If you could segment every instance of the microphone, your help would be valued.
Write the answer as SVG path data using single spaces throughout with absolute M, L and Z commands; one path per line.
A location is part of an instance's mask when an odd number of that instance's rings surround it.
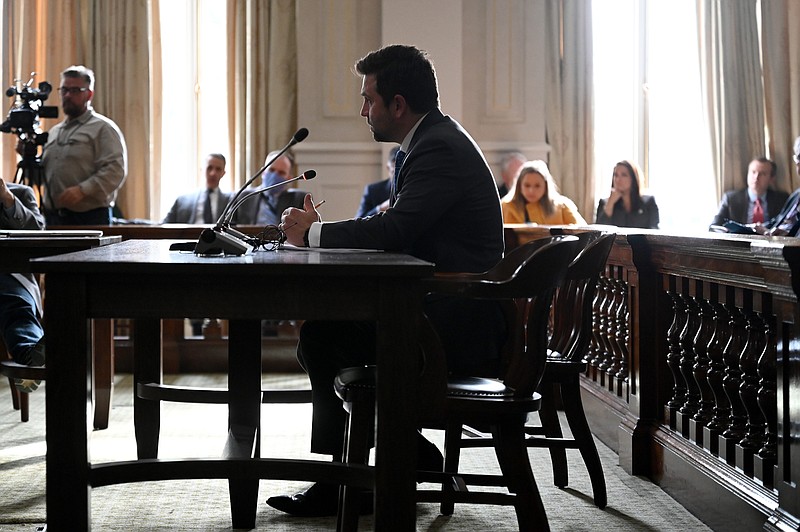
M 301 179 L 306 180 L 310 180 L 316 177 L 316 170 L 306 170 L 303 174 L 288 180 L 265 187 L 262 187 L 249 192 L 238 200 L 229 211 L 226 219 L 222 221 L 223 226 L 227 226 L 232 222 L 233 216 L 237 209 L 247 200 L 252 197 L 273 189 L 279 187 L 284 186 Z
M 203 230 L 193 252 L 197 255 L 217 255 L 221 254 L 242 255 L 252 252 L 253 246 L 242 238 L 247 236 L 235 230 L 236 236 L 229 234 L 232 230 L 229 226 L 232 215 L 232 210 L 240 204 L 239 198 L 248 186 L 291 147 L 307 138 L 309 132 L 307 128 L 299 128 L 289 142 L 242 185 L 233 198 L 220 215 L 214 228 Z

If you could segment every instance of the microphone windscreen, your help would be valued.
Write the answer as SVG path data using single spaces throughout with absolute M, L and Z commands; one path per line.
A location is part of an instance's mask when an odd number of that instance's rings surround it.
M 310 180 L 316 177 L 317 174 L 315 170 L 308 170 L 303 173 L 303 176 L 304 180 Z
M 292 140 L 296 143 L 302 142 L 308 136 L 309 132 L 307 128 L 300 128 L 294 135 Z

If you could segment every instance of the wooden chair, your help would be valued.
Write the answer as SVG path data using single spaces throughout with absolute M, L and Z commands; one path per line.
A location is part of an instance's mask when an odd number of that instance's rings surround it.
M 554 298 L 552 335 L 549 343 L 547 360 L 539 391 L 543 399 L 539 412 L 540 426 L 525 425 L 527 447 L 549 448 L 553 468 L 554 484 L 562 488 L 568 486 L 568 469 L 565 449 L 578 449 L 587 468 L 594 493 L 594 504 L 601 509 L 607 505 L 607 491 L 601 462 L 583 408 L 580 392 L 580 375 L 586 371 L 585 357 L 592 336 L 593 306 L 598 281 L 603 272 L 616 235 L 587 232 L 579 236 L 587 245 L 568 268 L 565 277 Z M 462 447 L 484 447 L 493 445 L 492 437 L 465 426 L 466 438 L 454 432 L 448 435 L 446 453 L 457 457 Z M 559 403 L 564 411 L 573 438 L 564 438 L 557 411 Z M 442 514 L 452 513 L 452 506 L 442 508 Z
M 36 380 L 44 380 L 45 376 L 45 368 L 21 365 L 14 362 L 10 359 L 0 361 L 0 374 L 8 378 L 12 399 L 12 406 L 14 410 L 19 410 L 21 422 L 25 422 L 29 421 L 29 394 L 18 391 L 14 383 L 14 379 L 18 378 Z M 2 351 L 5 352 L 4 346 Z
M 467 298 L 500 300 L 507 311 L 511 332 L 507 345 L 503 379 L 448 376 L 443 352 L 431 324 L 423 320 L 420 340 L 423 363 L 419 383 L 422 404 L 420 426 L 460 431 L 462 424 L 475 424 L 489 427 L 495 439 L 495 448 L 502 475 L 458 474 L 456 462 L 445 452 L 445 472 L 418 472 L 418 481 L 443 483 L 440 490 L 416 490 L 419 502 L 498 504 L 515 506 L 520 530 L 549 530 L 547 518 L 528 458 L 523 429 L 529 412 L 539 410 L 540 396 L 536 391 L 543 372 L 547 353 L 547 328 L 554 290 L 560 283 L 568 266 L 581 248 L 575 236 L 562 236 L 531 242 L 508 254 L 495 268 L 483 274 L 439 275 L 431 285 L 431 291 Z M 350 463 L 366 463 L 374 420 L 374 367 L 346 368 L 336 378 L 335 387 L 348 413 L 348 423 L 343 460 Z M 337 530 L 355 530 L 357 526 L 360 493 L 343 485 L 337 526 Z M 468 491 L 468 485 L 495 485 L 507 487 L 509 493 Z

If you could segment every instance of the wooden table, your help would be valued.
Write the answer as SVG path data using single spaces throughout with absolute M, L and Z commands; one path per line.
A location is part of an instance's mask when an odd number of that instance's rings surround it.
M 229 478 L 233 528 L 254 528 L 259 478 L 346 481 L 363 487 L 375 482 L 375 529 L 380 530 L 415 530 L 415 453 L 407 451 L 415 446 L 417 357 L 413 356 L 422 301 L 421 280 L 433 274 L 433 265 L 405 255 L 374 252 L 354 253 L 289 250 L 256 253 L 241 257 L 204 258 L 167 250 L 171 241 L 129 240 L 118 245 L 37 260 L 35 269 L 48 275 L 47 313 L 64 317 L 47 323 L 47 336 L 60 350 L 49 354 L 47 407 L 47 510 L 49 531 L 90 530 L 91 487 L 118 483 L 176 478 Z M 229 365 L 229 435 L 221 460 L 155 460 L 158 439 L 159 403 L 136 399 L 134 419 L 140 460 L 96 465 L 90 463 L 86 422 L 87 376 L 91 370 L 87 330 L 88 319 L 125 317 L 135 319 L 134 334 L 135 379 L 139 383 L 160 382 L 160 319 L 214 315 L 230 320 Z M 259 426 L 261 391 L 260 320 L 264 318 L 374 320 L 378 323 L 377 358 L 378 369 L 376 462 L 374 470 L 324 462 L 261 458 Z
M 0 272 L 9 273 L 31 273 L 30 259 L 89 249 L 120 242 L 122 236 L 86 236 L 84 229 L 76 230 L 73 226 L 70 230 L 52 231 L 48 230 L 36 231 L 35 235 L 21 236 L 17 231 L 0 230 Z M 94 384 L 92 388 L 94 396 L 94 428 L 107 429 L 112 395 L 113 365 L 113 344 L 112 325 L 110 321 L 106 320 L 98 323 L 93 332 L 100 357 L 95 365 Z M 32 233 L 26 230 L 24 234 Z

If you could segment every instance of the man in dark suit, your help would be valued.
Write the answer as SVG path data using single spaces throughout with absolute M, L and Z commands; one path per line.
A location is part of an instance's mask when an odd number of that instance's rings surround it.
M 41 315 L 41 298 L 38 284 L 30 274 L 4 273 L 0 275 L 0 333 L 8 351 L 15 362 L 28 365 L 43 365 L 45 361 L 44 331 L 39 319 Z M 17 229 L 40 230 L 44 228 L 44 217 L 39 210 L 33 190 L 29 186 L 7 183 L 0 178 L 0 229 Z M 21 391 L 30 392 L 38 388 L 38 381 L 15 379 L 15 385 Z
M 219 189 L 219 182 L 225 174 L 226 159 L 222 154 L 212 153 L 207 156 L 205 173 L 206 179 L 206 185 L 204 189 L 180 196 L 175 201 L 169 212 L 161 223 L 211 224 L 215 223 L 232 198 L 233 194 L 224 192 Z
M 375 140 L 401 144 L 389 210 L 370 217 L 323 224 L 310 196 L 306 196 L 303 209 L 288 209 L 281 218 L 289 243 L 300 246 L 379 249 L 406 253 L 434 263 L 438 272 L 483 272 L 496 264 L 503 255 L 503 231 L 501 211 L 494 178 L 478 146 L 460 124 L 439 111 L 435 72 L 425 53 L 411 46 L 392 45 L 371 53 L 357 62 L 356 70 L 362 77 L 362 116 L 366 118 Z M 310 377 L 313 398 L 312 451 L 341 460 L 344 419 L 342 405 L 331 385 L 340 368 L 375 363 L 375 323 L 306 321 L 301 330 L 297 356 Z M 506 334 L 502 312 L 496 302 L 456 300 L 452 298 L 428 295 L 423 308 L 441 338 L 450 373 L 469 375 L 497 375 L 500 349 Z M 332 515 L 336 513 L 338 486 L 318 483 L 295 496 L 272 497 L 266 502 L 275 508 L 294 515 Z M 442 471 L 442 456 L 433 444 L 420 435 L 417 447 L 419 468 Z
M 761 223 L 772 218 L 777 215 L 788 197 L 787 193 L 773 188 L 775 179 L 776 163 L 764 157 L 754 159 L 748 164 L 747 183 L 747 189 L 726 192 L 722 199 L 719 210 L 713 220 L 711 225 L 719 226 L 730 220 L 742 224 Z
M 395 168 L 395 160 L 400 147 L 398 145 L 390 150 L 386 165 L 388 173 L 388 177 L 384 180 L 366 185 L 362 197 L 356 217 L 361 218 L 374 215 L 387 209 L 391 192 L 391 184 Z
M 789 196 L 780 212 L 764 224 L 756 224 L 754 228 L 757 233 L 773 236 L 789 236 L 796 237 L 800 232 L 800 187 Z M 795 139 L 793 147 L 793 160 L 796 166 L 796 172 L 800 178 L 800 136 Z

